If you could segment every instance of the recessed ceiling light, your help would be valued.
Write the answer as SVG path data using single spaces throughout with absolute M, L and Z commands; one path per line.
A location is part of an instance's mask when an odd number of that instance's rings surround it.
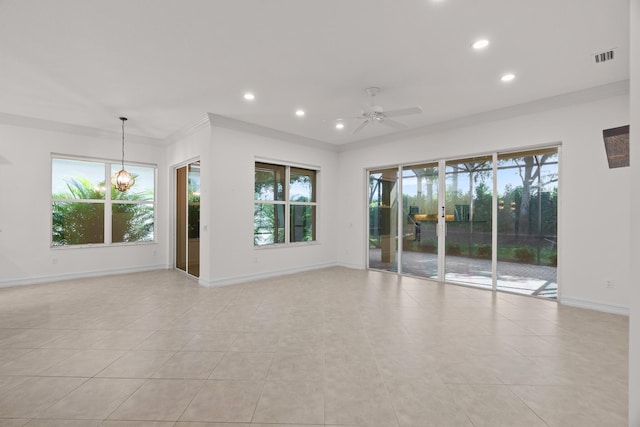
M 255 95 L 253 93 L 249 92 L 248 92 L 244 94 L 244 99 L 247 100 L 251 101 L 255 99 Z
M 344 123 L 340 122 L 338 122 L 337 124 L 336 122 L 336 126 L 335 124 L 336 129 L 343 129 L 344 127 Z
M 485 39 L 479 39 L 472 44 L 472 47 L 477 50 L 480 50 L 486 48 L 489 44 L 489 40 Z
M 501 77 L 501 81 L 504 82 L 510 82 L 514 80 L 516 76 L 512 73 L 506 73 Z
M 296 110 L 295 114 L 297 115 L 295 116 L 301 117 L 305 116 L 305 111 L 301 109 L 297 109 L 299 110 Z

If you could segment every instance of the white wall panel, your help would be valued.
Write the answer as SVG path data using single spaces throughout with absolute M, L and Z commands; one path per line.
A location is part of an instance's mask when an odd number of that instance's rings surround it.
M 344 209 L 357 210 L 358 206 L 338 206 L 336 194 L 341 191 L 342 185 L 337 178 L 337 152 L 293 143 L 255 134 L 218 127 L 213 119 L 211 130 L 211 156 L 210 183 L 211 207 L 208 230 L 211 241 L 211 253 L 209 259 L 212 269 L 208 284 L 214 286 L 279 273 L 290 272 L 336 264 L 335 244 L 335 220 Z M 253 243 L 254 169 L 256 158 L 319 167 L 318 194 L 317 243 L 291 245 L 287 247 L 255 248 Z
M 0 126 L 0 231 L 0 286 L 6 286 L 97 274 L 131 271 L 167 267 L 166 251 L 166 197 L 162 196 L 167 185 L 164 147 L 126 142 L 125 151 L 125 161 L 154 163 L 158 165 L 156 225 L 156 243 L 100 247 L 64 248 L 50 248 L 51 220 L 51 153 L 119 160 L 121 155 L 121 142 L 119 138 L 110 139 L 12 126 Z
M 630 168 L 608 169 L 601 130 L 627 124 L 629 120 L 628 96 L 617 96 L 598 101 L 461 128 L 342 152 L 339 161 L 339 176 L 341 187 L 339 204 L 343 206 L 361 206 L 361 209 L 344 209 L 338 219 L 338 244 L 340 261 L 347 265 L 364 267 L 366 256 L 365 180 L 363 172 L 366 168 L 427 161 L 560 143 L 562 144 L 559 231 L 560 235 L 559 276 L 562 297 L 572 304 L 596 306 L 615 311 L 626 311 L 631 288 L 628 270 L 630 235 L 630 172 Z M 604 285 L 604 279 L 614 279 L 614 289 L 607 289 Z

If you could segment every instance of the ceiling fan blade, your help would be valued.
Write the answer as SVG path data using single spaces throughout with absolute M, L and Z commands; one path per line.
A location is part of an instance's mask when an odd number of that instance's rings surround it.
M 391 127 L 395 129 L 404 129 L 408 128 L 408 126 L 402 123 L 392 120 L 386 119 L 380 122 L 380 123 L 387 126 Z
M 395 117 L 409 115 L 422 113 L 423 112 L 422 108 L 418 107 L 414 107 L 410 108 L 407 108 L 388 111 L 385 111 L 385 115 L 388 117 Z
M 362 122 L 357 128 L 352 131 L 352 134 L 355 134 L 359 132 L 367 125 L 368 125 L 369 121 L 370 120 L 366 120 Z

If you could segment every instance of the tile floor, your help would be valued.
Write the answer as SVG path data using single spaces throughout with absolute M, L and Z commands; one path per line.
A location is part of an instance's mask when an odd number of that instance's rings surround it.
M 131 426 L 230 427 L 371 426 L 390 427 L 515 426 L 627 426 L 628 318 L 558 305 L 554 302 L 427 281 L 378 272 L 332 268 L 215 289 L 205 289 L 175 271 L 159 271 L 0 289 L 0 426 Z

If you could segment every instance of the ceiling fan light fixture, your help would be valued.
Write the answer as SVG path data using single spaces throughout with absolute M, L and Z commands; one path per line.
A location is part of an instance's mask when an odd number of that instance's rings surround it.
M 343 122 L 337 122 L 335 126 L 335 128 L 339 130 L 344 129 L 345 126 Z
M 397 130 L 403 130 L 408 128 L 408 126 L 400 122 L 398 122 L 390 118 L 422 113 L 423 111 L 419 106 L 386 111 L 381 105 L 377 105 L 375 101 L 375 96 L 379 93 L 380 89 L 377 87 L 369 87 L 364 90 L 371 96 L 371 101 L 366 111 L 363 111 L 361 115 L 355 118 L 363 121 L 350 133 L 355 134 L 361 131 L 362 129 L 370 124 L 379 123 Z
M 118 118 L 122 121 L 122 151 L 121 170 L 115 173 L 111 178 L 111 183 L 114 188 L 121 192 L 125 192 L 131 188 L 135 183 L 135 177 L 129 172 L 125 170 L 124 165 L 124 146 L 125 142 L 124 133 L 124 124 L 127 119 L 126 117 L 122 117 Z

